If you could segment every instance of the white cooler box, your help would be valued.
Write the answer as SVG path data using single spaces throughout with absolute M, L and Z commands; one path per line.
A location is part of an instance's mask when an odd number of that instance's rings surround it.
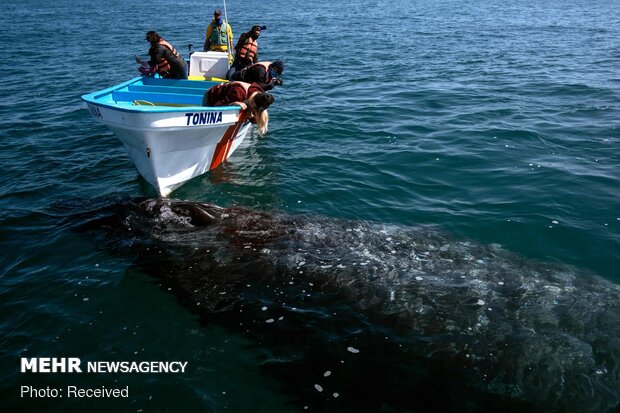
M 208 51 L 210 52 L 195 52 L 190 56 L 189 79 L 196 80 L 212 80 L 211 78 L 225 79 L 226 74 L 228 70 L 228 53 L 222 52 Z

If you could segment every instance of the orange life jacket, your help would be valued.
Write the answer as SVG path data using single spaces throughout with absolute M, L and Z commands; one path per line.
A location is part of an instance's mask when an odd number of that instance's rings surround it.
M 162 77 L 167 74 L 167 73 L 171 68 L 170 64 L 166 59 L 162 57 L 158 63 L 158 72 Z M 175 57 L 180 58 L 179 54 L 176 50 L 171 44 L 166 41 L 162 39 L 160 39 L 158 43 L 166 47 L 172 52 Z
M 239 51 L 238 54 L 240 58 L 252 61 L 256 59 L 257 54 L 258 46 L 257 40 L 255 40 L 249 36 L 245 41 L 243 45 Z

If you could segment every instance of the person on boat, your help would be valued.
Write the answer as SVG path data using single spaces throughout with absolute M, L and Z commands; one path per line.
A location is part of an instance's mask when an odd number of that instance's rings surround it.
M 204 52 L 211 51 L 216 51 L 227 52 L 229 49 L 229 45 L 232 45 L 233 39 L 233 34 L 230 26 L 221 16 L 221 11 L 217 8 L 214 12 L 214 17 L 208 26 L 206 32 L 206 37 L 203 49 Z
M 240 121 L 248 120 L 257 125 L 259 133 L 263 136 L 267 131 L 269 118 L 267 109 L 276 99 L 270 94 L 265 92 L 258 84 L 234 81 L 232 82 L 218 84 L 212 87 L 203 95 L 202 106 L 229 106 L 236 105 L 241 107 Z
M 241 70 L 236 72 L 232 75 L 231 80 L 247 82 L 248 83 L 258 83 L 264 91 L 272 90 L 277 85 L 282 85 L 283 81 L 280 77 L 284 70 L 284 62 L 277 60 L 272 63 L 267 61 L 255 63 Z
M 187 79 L 188 75 L 187 63 L 184 59 L 171 44 L 166 41 L 155 31 L 147 32 L 145 40 L 149 41 L 151 46 L 148 53 L 150 57 L 150 61 L 148 63 L 148 67 L 143 64 L 139 69 L 142 74 L 151 75 L 158 73 L 162 78 L 177 79 Z
M 258 62 L 258 43 L 257 41 L 261 32 L 261 26 L 256 25 L 251 28 L 250 32 L 242 33 L 235 47 L 235 57 L 233 63 L 226 76 L 229 81 L 235 72 L 243 69 L 246 67 Z

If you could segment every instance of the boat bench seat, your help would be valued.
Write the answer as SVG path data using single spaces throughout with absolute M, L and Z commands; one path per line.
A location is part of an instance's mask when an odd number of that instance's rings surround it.
M 201 81 L 182 79 L 165 79 L 159 78 L 143 77 L 141 81 L 142 85 L 155 86 L 168 86 L 178 88 L 196 88 L 205 91 L 211 87 L 218 84 L 220 82 L 205 81 Z
M 169 104 L 172 106 L 186 105 L 191 106 L 202 106 L 202 94 L 189 94 L 167 93 L 148 92 L 136 91 L 113 91 L 112 96 L 113 100 L 117 102 L 132 102 L 136 101 L 157 106 Z
M 128 91 L 141 92 L 166 93 L 171 93 L 194 95 L 198 95 L 203 96 L 206 91 L 201 88 L 185 87 L 176 87 L 172 90 L 173 88 L 169 86 L 145 85 L 140 85 L 134 84 L 127 87 Z

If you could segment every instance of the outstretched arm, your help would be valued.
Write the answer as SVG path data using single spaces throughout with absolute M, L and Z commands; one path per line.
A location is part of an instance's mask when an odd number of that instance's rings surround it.
M 236 105 L 241 107 L 241 111 L 243 111 L 247 110 L 248 107 L 248 103 L 246 103 L 247 101 L 240 102 L 238 101 L 236 102 L 234 102 L 230 105 Z
M 242 33 L 238 39 L 237 44 L 236 42 L 235 49 L 236 53 L 239 53 L 244 44 L 245 40 L 247 39 L 247 35 L 246 33 Z
M 232 30 L 230 24 L 227 23 L 227 32 L 229 40 L 229 51 L 232 46 L 233 44 L 233 37 Z

